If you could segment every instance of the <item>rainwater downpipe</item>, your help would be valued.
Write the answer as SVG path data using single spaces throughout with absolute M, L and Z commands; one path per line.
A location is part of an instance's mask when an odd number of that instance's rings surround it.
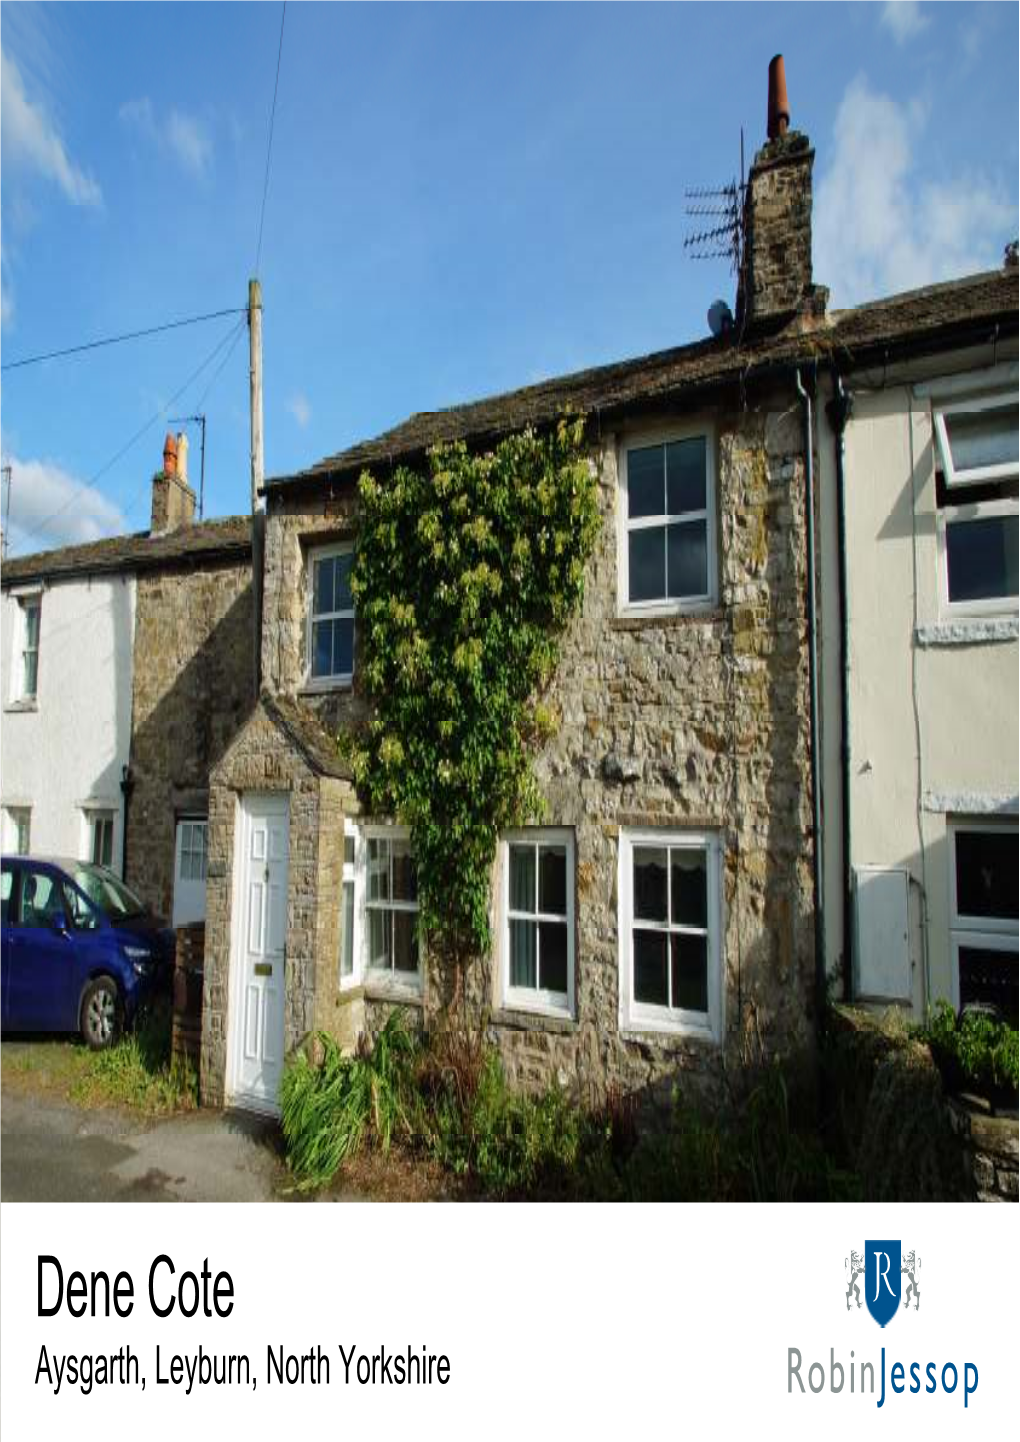
M 832 373 L 833 395 L 827 406 L 827 413 L 834 435 L 837 529 L 837 562 L 839 625 L 841 775 L 843 999 L 849 1003 L 853 998 L 853 953 L 854 939 L 851 876 L 851 758 L 850 711 L 849 607 L 846 532 L 845 475 L 845 429 L 853 411 L 854 395 L 846 389 L 842 377 L 834 367 Z
M 810 705 L 810 744 L 813 828 L 812 867 L 813 871 L 816 1026 L 820 1032 L 824 1026 L 826 1010 L 826 967 L 822 877 L 822 831 L 819 742 L 815 519 L 814 469 L 813 461 L 814 441 L 813 405 L 810 393 L 805 389 L 799 367 L 796 372 L 796 387 L 803 404 L 804 424 L 806 498 L 807 604 Z

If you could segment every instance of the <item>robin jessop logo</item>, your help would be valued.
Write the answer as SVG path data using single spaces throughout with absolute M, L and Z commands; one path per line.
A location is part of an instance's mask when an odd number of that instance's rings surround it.
M 913 1310 L 918 1310 L 920 1293 L 916 1275 L 921 1265 L 920 1257 L 912 1250 L 904 1256 L 900 1240 L 866 1241 L 863 1255 L 852 1249 L 844 1264 L 849 1277 L 846 1293 L 847 1310 L 851 1311 L 854 1300 L 859 1309 L 862 1305 L 862 1285 L 864 1294 L 864 1301 L 871 1316 L 884 1328 L 895 1314 L 901 1302 L 904 1309 L 909 1309 L 913 1299 Z M 904 1276 L 908 1279 L 905 1295 L 902 1290 Z
M 887 1359 L 885 1345 L 877 1358 L 860 1357 L 857 1344 L 846 1353 L 847 1338 L 838 1356 L 836 1346 L 830 1346 L 827 1361 L 806 1359 L 798 1347 L 787 1348 L 787 1391 L 801 1396 L 826 1392 L 853 1397 L 872 1397 L 880 1409 L 894 1397 L 926 1394 L 961 1395 L 966 1409 L 978 1388 L 978 1365 L 971 1360 L 965 1363 Z M 904 1253 L 901 1240 L 867 1240 L 862 1251 L 852 1249 L 844 1259 L 845 1306 L 847 1314 L 864 1306 L 883 1330 L 900 1309 L 917 1312 L 920 1305 L 919 1273 L 922 1261 L 914 1249 Z M 910 1326 L 901 1335 L 906 1346 L 917 1345 L 919 1333 Z

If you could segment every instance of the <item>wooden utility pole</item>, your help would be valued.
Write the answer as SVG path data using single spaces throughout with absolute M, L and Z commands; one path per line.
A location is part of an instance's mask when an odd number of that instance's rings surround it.
M 249 281 L 249 298 L 248 315 L 250 338 L 250 418 L 251 440 L 251 506 L 253 515 L 263 509 L 263 500 L 259 494 L 264 478 L 263 420 L 262 353 L 262 306 L 260 281 L 254 278 Z
M 2 482 L 4 486 L 3 519 L 0 529 L 0 559 L 6 559 L 8 550 L 9 541 L 8 536 L 12 478 L 12 465 L 4 464 L 2 468 Z

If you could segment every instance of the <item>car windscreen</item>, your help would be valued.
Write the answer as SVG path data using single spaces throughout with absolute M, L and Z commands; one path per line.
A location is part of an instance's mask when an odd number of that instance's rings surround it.
M 71 872 L 73 881 L 84 893 L 86 897 L 112 921 L 143 915 L 146 910 L 141 900 L 118 878 L 104 867 L 82 863 Z

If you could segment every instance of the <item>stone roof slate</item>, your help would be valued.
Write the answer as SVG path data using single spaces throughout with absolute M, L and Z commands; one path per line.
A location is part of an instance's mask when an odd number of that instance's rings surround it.
M 835 360 L 846 367 L 919 345 L 935 351 L 987 326 L 989 338 L 998 326 L 1003 335 L 1017 335 L 1018 273 L 1013 268 L 976 275 L 907 292 L 831 315 L 808 328 L 796 321 L 777 331 L 746 335 L 740 343 L 733 337 L 712 338 L 638 358 L 589 369 L 466 404 L 414 414 L 397 426 L 293 474 L 269 479 L 264 489 L 270 494 L 291 486 L 310 486 L 360 472 L 365 467 L 386 466 L 421 455 L 434 444 L 459 440 L 480 445 L 526 426 L 548 424 L 565 412 L 610 415 L 636 404 L 678 399 L 686 393 L 806 362 Z
M 223 519 L 194 523 L 160 535 L 143 532 L 49 550 L 11 559 L 5 562 L 0 573 L 0 583 L 4 588 L 28 582 L 74 576 L 134 573 L 231 558 L 241 558 L 252 551 L 251 517 L 236 516 Z
M 353 782 L 353 770 L 339 755 L 335 741 L 322 726 L 313 710 L 298 699 L 287 695 L 264 692 L 259 700 L 265 712 L 285 734 L 316 773 Z

